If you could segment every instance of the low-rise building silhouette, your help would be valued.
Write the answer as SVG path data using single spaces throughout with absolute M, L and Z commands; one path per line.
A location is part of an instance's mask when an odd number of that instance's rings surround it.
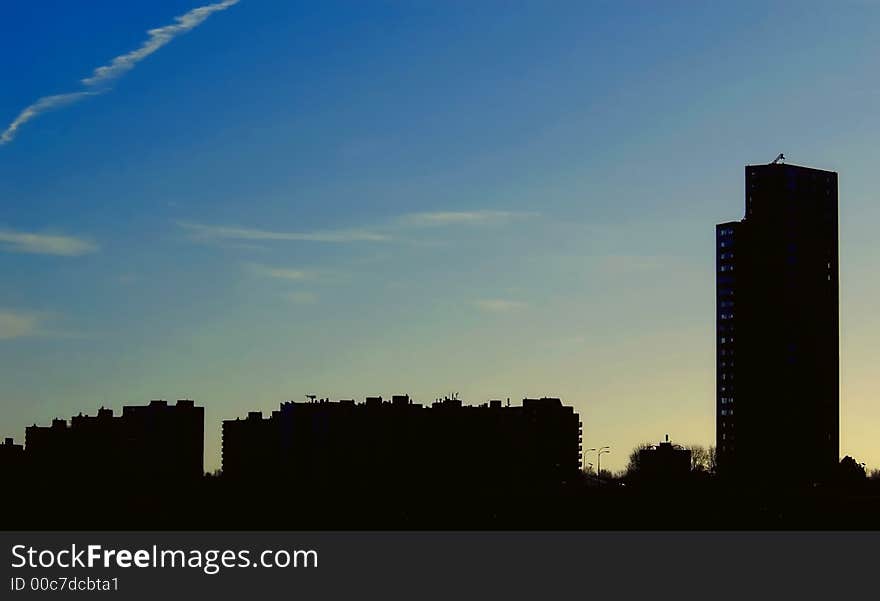
M 22 445 L 15 444 L 13 438 L 6 438 L 0 448 L 0 482 L 8 483 L 17 481 L 23 473 L 24 469 L 24 451 Z
M 667 434 L 665 440 L 656 445 L 639 450 L 639 476 L 642 481 L 657 483 L 681 481 L 689 475 L 691 468 L 691 451 L 678 445 L 671 443 Z
M 101 408 L 95 416 L 79 414 L 69 420 L 53 419 L 51 426 L 43 427 L 35 425 L 26 428 L 25 454 L 29 472 L 35 477 L 67 479 L 81 475 L 86 468 L 97 477 L 107 477 L 106 483 L 141 482 L 146 484 L 161 481 L 197 481 L 203 474 L 204 422 L 204 407 L 197 407 L 192 400 L 180 400 L 173 406 L 164 401 L 152 401 L 146 406 L 125 406 L 121 416 L 115 417 L 112 410 Z
M 386 497 L 390 491 L 468 494 L 523 487 L 558 486 L 574 479 L 579 473 L 581 425 L 577 414 L 557 398 L 524 399 L 522 405 L 513 407 L 494 400 L 479 406 L 466 406 L 456 398 L 439 400 L 426 407 L 401 394 L 386 401 L 379 397 L 367 397 L 363 404 L 348 399 L 335 402 L 324 399 L 308 402 L 285 402 L 268 417 L 253 411 L 246 418 L 223 421 L 222 466 L 224 478 L 231 480 L 249 480 L 312 491 L 338 489 L 359 490 L 361 494 Z

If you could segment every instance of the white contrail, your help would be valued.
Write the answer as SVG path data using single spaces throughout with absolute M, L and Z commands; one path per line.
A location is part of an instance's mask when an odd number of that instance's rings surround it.
M 177 36 L 198 26 L 212 14 L 223 10 L 238 3 L 239 0 L 225 0 L 221 2 L 196 8 L 181 16 L 175 18 L 176 23 L 147 31 L 149 37 L 138 49 L 114 58 L 109 64 L 96 68 L 91 76 L 83 79 L 81 83 L 91 86 L 116 78 L 130 70 L 139 62 L 170 42 Z
M 198 26 L 213 13 L 224 10 L 240 1 L 238 0 L 222 0 L 224 1 L 196 8 L 175 18 L 176 23 L 148 31 L 149 38 L 136 50 L 116 57 L 109 64 L 96 68 L 91 76 L 81 80 L 84 85 L 92 87 L 116 78 L 130 70 L 139 62 L 178 36 Z M 13 140 L 21 126 L 44 112 L 74 103 L 86 97 L 103 93 L 107 89 L 99 89 L 60 94 L 42 97 L 24 109 L 0 135 L 0 145 L 7 144 Z
M 94 95 L 101 93 L 103 91 L 83 91 L 42 97 L 24 109 L 19 114 L 0 135 L 0 145 L 11 142 L 14 138 L 19 128 L 32 119 L 45 112 L 74 103 L 87 96 Z

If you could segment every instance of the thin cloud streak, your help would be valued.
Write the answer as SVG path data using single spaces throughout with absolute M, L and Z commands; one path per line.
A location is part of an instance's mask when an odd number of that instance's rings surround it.
M 21 126 L 43 113 L 75 103 L 86 97 L 96 95 L 104 92 L 104 90 L 86 91 L 46 96 L 39 99 L 24 109 L 19 114 L 0 135 L 0 145 L 7 144 L 13 140 Z
M 177 226 L 189 231 L 195 240 L 208 241 L 235 240 L 262 241 L 303 241 L 333 243 L 374 242 L 386 241 L 391 238 L 387 235 L 362 229 L 307 232 L 282 232 L 232 226 L 220 226 L 186 222 L 176 222 Z
M 51 313 L 17 310 L 0 308 L 0 342 L 18 339 L 29 338 L 54 339 L 92 339 L 98 336 L 94 333 L 61 330 L 45 328 L 48 321 L 50 323 L 59 316 Z
M 40 234 L 7 230 L 0 230 L 0 250 L 16 253 L 53 255 L 60 256 L 79 256 L 97 251 L 99 247 L 91 241 L 85 239 L 62 235 Z
M 0 340 L 7 340 L 24 337 L 33 336 L 37 334 L 39 322 L 38 317 L 34 314 L 13 311 L 0 309 Z
M 137 49 L 128 53 L 115 57 L 109 64 L 96 68 L 90 77 L 82 79 L 83 84 L 93 86 L 117 78 L 134 67 L 138 63 L 169 43 L 176 37 L 195 28 L 207 19 L 213 13 L 225 10 L 239 2 L 239 0 L 225 0 L 221 2 L 196 8 L 182 15 L 175 18 L 176 23 L 147 31 L 149 38 Z
M 221 2 L 196 8 L 175 18 L 176 23 L 148 31 L 148 38 L 137 50 L 115 57 L 109 64 L 96 68 L 91 76 L 80 80 L 86 86 L 93 87 L 115 79 L 131 69 L 139 62 L 149 56 L 181 34 L 191 30 L 201 24 L 213 13 L 224 10 L 238 3 L 240 0 L 225 0 Z M 109 88 L 94 90 L 87 90 L 47 96 L 42 97 L 21 111 L 0 135 L 0 146 L 7 144 L 13 140 L 21 126 L 45 112 L 73 104 L 87 97 L 105 93 Z
M 489 225 L 505 223 L 515 220 L 537 217 L 539 213 L 531 212 L 486 210 L 479 210 L 475 211 L 451 211 L 411 213 L 400 217 L 399 222 L 404 225 L 423 227 L 431 227 L 461 225 Z
M 361 228 L 307 232 L 289 232 L 268 230 L 231 225 L 214 225 L 182 221 L 175 222 L 178 227 L 188 230 L 196 240 L 209 241 L 303 241 L 337 243 L 366 242 L 379 242 L 392 240 L 391 232 L 399 231 L 408 228 L 451 226 L 464 226 L 497 225 L 517 220 L 536 217 L 539 213 L 510 211 L 479 210 L 475 211 L 427 212 L 404 214 L 391 219 L 388 223 L 375 229 L 365 229 Z

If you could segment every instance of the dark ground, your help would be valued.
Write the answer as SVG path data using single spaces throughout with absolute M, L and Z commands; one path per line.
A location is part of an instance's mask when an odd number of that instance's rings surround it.
M 208 478 L 195 484 L 158 488 L 144 483 L 107 487 L 89 481 L 22 483 L 4 488 L 0 522 L 1 530 L 873 530 L 880 529 L 880 482 L 871 479 L 854 485 L 804 489 L 757 487 L 748 490 L 711 479 L 662 486 L 639 486 L 632 483 L 580 481 L 567 487 L 490 491 L 465 490 L 459 494 L 408 490 L 405 486 L 384 494 L 379 487 L 349 488 L 278 488 L 255 484 L 237 485 L 215 478 Z

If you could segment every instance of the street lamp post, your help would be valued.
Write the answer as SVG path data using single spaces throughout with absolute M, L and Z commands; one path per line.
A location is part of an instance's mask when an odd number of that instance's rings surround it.
M 586 472 L 587 470 L 587 466 L 592 466 L 592 464 L 588 464 L 587 461 L 587 453 L 592 452 L 598 450 L 595 448 L 590 448 L 583 451 L 584 467 L 584 471 Z
M 604 453 L 610 453 L 611 451 L 609 446 L 603 446 L 597 450 L 597 480 L 601 483 L 601 455 Z

